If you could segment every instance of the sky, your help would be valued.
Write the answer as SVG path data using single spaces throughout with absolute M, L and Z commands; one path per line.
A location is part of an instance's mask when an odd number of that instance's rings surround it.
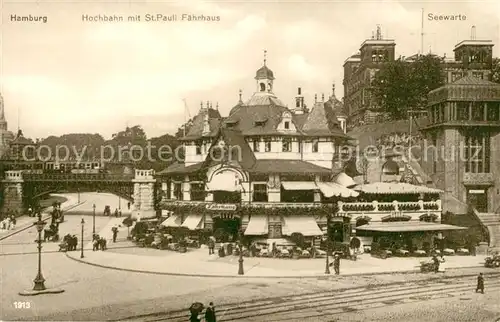
M 427 2 L 405 1 L 190 1 L 63 1 L 0 0 L 1 23 L 0 28 L 0 92 L 3 96 L 9 129 L 16 132 L 18 124 L 26 136 L 36 138 L 73 133 L 100 133 L 106 138 L 130 125 L 141 124 L 149 138 L 173 132 L 183 124 L 185 117 L 193 116 L 199 111 L 201 102 L 211 101 L 214 108 L 218 101 L 220 113 L 225 116 L 237 102 L 239 89 L 243 90 L 243 100 L 248 99 L 256 91 L 255 72 L 263 65 L 263 51 L 267 49 L 267 65 L 275 74 L 274 93 L 289 106 L 293 106 L 297 87 L 301 87 L 306 100 L 310 106 L 315 94 L 329 96 L 335 82 L 337 99 L 343 96 L 343 63 L 351 55 L 357 52 L 361 43 L 370 37 L 379 23 L 384 38 L 396 39 L 396 55 L 410 56 L 420 51 L 421 11 L 424 7 L 424 51 L 452 57 L 454 45 L 470 36 L 472 24 L 476 26 L 477 39 L 491 39 L 495 45 L 493 54 L 499 57 L 500 35 L 500 1 L 443 1 Z M 145 14 L 177 15 L 180 21 L 182 14 L 219 16 L 221 20 L 214 22 L 144 22 Z M 85 15 L 121 15 L 125 22 L 84 22 L 81 17 Z M 47 16 L 47 22 L 11 22 L 11 15 L 26 16 Z M 429 13 L 436 15 L 466 15 L 466 20 L 446 21 L 428 21 Z M 142 22 L 127 22 L 128 15 L 141 15 Z M 189 114 L 185 113 L 185 100 Z

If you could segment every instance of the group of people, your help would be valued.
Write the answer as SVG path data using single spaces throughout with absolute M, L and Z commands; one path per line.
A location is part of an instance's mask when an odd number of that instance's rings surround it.
M 204 316 L 205 320 L 205 322 L 216 322 L 216 314 L 215 307 L 213 302 L 210 302 L 208 307 L 206 308 Z M 201 312 L 190 311 L 190 322 L 200 322 L 201 320 L 199 316 L 200 315 L 199 313 Z
M 432 260 L 434 264 L 434 272 L 436 273 L 441 272 L 445 272 L 445 265 L 444 267 L 445 260 L 443 256 L 439 256 L 441 257 L 439 259 L 437 255 L 433 255 L 432 258 Z
M 100 250 L 105 251 L 107 248 L 107 242 L 105 238 L 101 237 L 97 234 L 94 234 L 93 237 L 93 251 Z
M 1 229 L 6 230 L 14 230 L 16 226 L 16 216 L 13 214 L 10 215 L 4 218 L 3 219 L 1 222 Z
M 68 234 L 64 236 L 63 241 L 63 243 L 59 246 L 63 246 L 61 247 L 62 249 L 65 245 L 67 251 L 73 251 L 77 249 L 78 241 L 78 237 L 77 239 L 76 235 L 72 235 L 68 233 Z

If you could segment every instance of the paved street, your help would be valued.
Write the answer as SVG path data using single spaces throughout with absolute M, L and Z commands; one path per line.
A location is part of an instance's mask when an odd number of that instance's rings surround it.
M 2 301 L 0 320 L 118 320 L 136 316 L 129 320 L 148 321 L 153 320 L 186 321 L 186 307 L 194 301 L 208 302 L 213 301 L 220 307 L 220 321 L 276 321 L 281 319 L 291 321 L 374 320 L 387 321 L 417 320 L 417 316 L 426 321 L 490 321 L 500 314 L 497 302 L 500 280 L 499 276 L 486 276 L 486 295 L 473 294 L 475 275 L 479 272 L 500 272 L 492 269 L 474 268 L 448 271 L 437 278 L 448 278 L 465 274 L 471 274 L 467 278 L 448 279 L 445 283 L 433 280 L 422 283 L 417 282 L 436 278 L 436 274 L 399 274 L 372 276 L 335 276 L 304 279 L 242 278 L 207 278 L 170 276 L 128 272 L 95 267 L 69 259 L 64 253 L 57 252 L 58 243 L 44 243 L 42 265 L 47 287 L 57 287 L 65 289 L 65 293 L 30 297 L 19 296 L 18 292 L 31 288 L 37 269 L 37 260 L 34 227 L 0 242 Z M 80 237 L 80 215 L 75 212 L 60 226 L 61 234 L 72 233 Z M 114 218 L 96 216 L 96 231 L 106 229 Z M 90 239 L 92 216 L 85 216 L 85 240 Z M 120 242 L 116 244 L 109 243 L 110 247 L 123 247 L 126 230 L 122 229 L 119 236 Z M 16 302 L 30 302 L 30 308 L 16 308 Z M 173 262 L 166 255 L 163 265 L 168 265 Z M 88 255 L 93 252 L 87 248 L 84 253 Z M 161 314 L 155 318 L 149 314 Z M 413 305 L 419 302 L 426 305 Z

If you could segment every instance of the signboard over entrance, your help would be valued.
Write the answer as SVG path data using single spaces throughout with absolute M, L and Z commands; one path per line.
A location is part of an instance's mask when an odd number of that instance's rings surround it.
M 207 210 L 220 211 L 235 211 L 237 208 L 237 206 L 233 204 L 207 204 L 206 207 Z

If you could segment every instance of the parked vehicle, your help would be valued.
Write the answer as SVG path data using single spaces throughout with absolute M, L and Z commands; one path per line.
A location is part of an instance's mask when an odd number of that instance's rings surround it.
M 492 256 L 489 256 L 485 258 L 485 267 L 492 268 L 496 268 L 500 267 L 500 255 L 496 255 Z

